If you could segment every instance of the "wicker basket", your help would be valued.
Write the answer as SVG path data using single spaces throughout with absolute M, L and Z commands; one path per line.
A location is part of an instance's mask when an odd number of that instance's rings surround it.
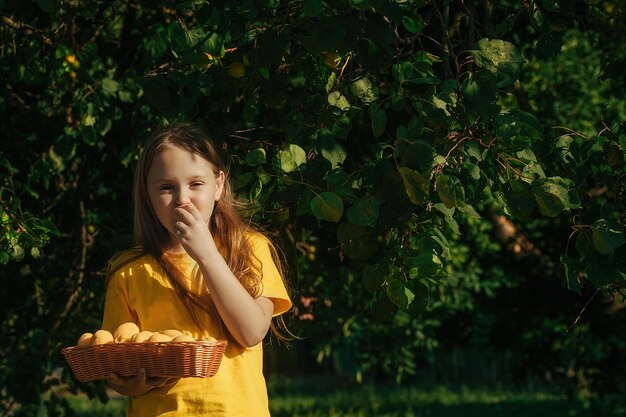
M 79 347 L 75 346 L 64 348 L 61 352 L 65 357 L 76 378 L 83 382 L 106 378 L 111 373 L 115 373 L 119 376 L 131 376 L 139 373 L 140 368 L 145 368 L 147 377 L 209 377 L 215 375 L 220 365 L 227 342 L 223 341 L 210 342 L 206 341 L 196 342 L 158 342 L 136 343 L 118 343 Z

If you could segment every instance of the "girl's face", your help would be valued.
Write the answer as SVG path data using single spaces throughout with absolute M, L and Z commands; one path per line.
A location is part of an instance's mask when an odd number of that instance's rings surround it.
M 147 179 L 148 192 L 151 204 L 160 222 L 169 232 L 172 242 L 179 242 L 173 233 L 174 209 L 192 204 L 198 209 L 208 224 L 214 208 L 215 202 L 219 200 L 224 186 L 225 175 L 222 170 L 216 175 L 214 166 L 201 156 L 175 146 L 168 146 L 156 156 L 148 172 Z

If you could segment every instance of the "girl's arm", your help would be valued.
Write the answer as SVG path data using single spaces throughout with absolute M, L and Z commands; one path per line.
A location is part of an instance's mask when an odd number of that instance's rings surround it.
M 262 341 L 269 329 L 274 307 L 273 302 L 265 297 L 253 298 L 234 275 L 219 252 L 205 221 L 199 210 L 190 202 L 185 208 L 180 207 L 175 209 L 176 214 L 174 228 L 184 249 L 198 264 L 216 307 L 221 317 L 231 334 L 242 346 L 251 347 Z

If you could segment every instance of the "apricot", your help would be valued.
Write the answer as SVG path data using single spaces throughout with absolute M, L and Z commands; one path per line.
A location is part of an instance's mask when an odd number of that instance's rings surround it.
M 239 78 L 244 76 L 246 71 L 245 67 L 242 63 L 237 61 L 237 62 L 232 63 L 228 68 L 228 73 L 234 78 Z
M 148 342 L 168 342 L 172 341 L 172 337 L 169 336 L 161 333 L 154 333 L 148 340 Z
M 181 331 L 174 329 L 169 329 L 161 332 L 159 333 L 164 334 L 170 336 L 170 337 L 175 338 L 183 334 Z
M 130 342 L 137 343 L 142 343 L 147 342 L 154 333 L 150 331 L 142 331 L 140 332 L 135 334 L 131 337 Z
M 114 338 L 112 334 L 106 330 L 100 330 L 96 331 L 93 335 L 90 341 L 91 346 L 92 345 L 97 345 L 113 343 L 114 342 Z
M 184 334 L 181 334 L 173 339 L 174 342 L 194 342 L 196 341 L 192 336 Z
M 132 338 L 132 336 L 140 331 L 139 327 L 135 323 L 131 322 L 125 322 L 127 323 L 120 324 L 114 332 L 113 335 L 116 343 L 120 343 L 128 341 Z
M 85 333 L 83 333 L 79 338 L 76 345 L 79 346 L 88 346 L 91 344 L 91 340 L 94 334 L 87 332 Z

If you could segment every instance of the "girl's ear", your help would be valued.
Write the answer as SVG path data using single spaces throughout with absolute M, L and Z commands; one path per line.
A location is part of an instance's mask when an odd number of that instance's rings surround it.
M 219 201 L 220 198 L 224 189 L 225 179 L 225 174 L 222 170 L 217 174 L 216 179 L 216 184 L 215 201 Z

